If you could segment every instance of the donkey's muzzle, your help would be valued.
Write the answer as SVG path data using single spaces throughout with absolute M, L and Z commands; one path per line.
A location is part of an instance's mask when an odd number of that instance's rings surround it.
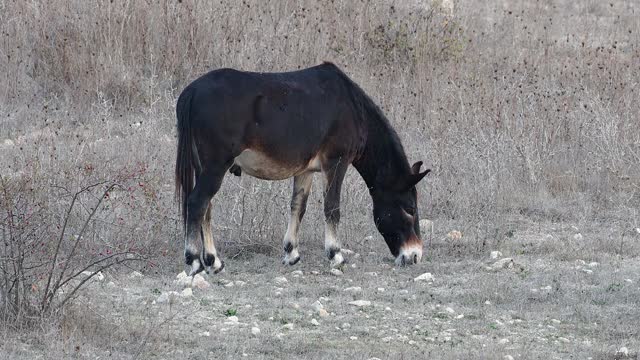
M 419 263 L 421 260 L 423 251 L 422 248 L 422 241 L 416 236 L 412 236 L 407 243 L 401 247 L 400 252 L 396 258 L 395 262 L 397 266 L 413 265 Z

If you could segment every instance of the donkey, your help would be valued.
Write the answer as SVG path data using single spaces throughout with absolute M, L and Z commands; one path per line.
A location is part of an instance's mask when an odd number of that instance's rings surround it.
M 180 95 L 176 106 L 178 138 L 176 168 L 176 193 L 181 202 L 185 236 L 185 263 L 191 267 L 191 276 L 203 270 L 217 273 L 225 267 L 216 250 L 210 225 L 211 213 L 210 202 L 219 189 L 227 171 L 239 175 L 243 173 L 265 180 L 280 180 L 294 177 L 290 216 L 283 242 L 285 264 L 294 265 L 300 260 L 298 230 L 304 214 L 314 172 L 321 172 L 324 179 L 325 250 L 332 267 L 340 266 L 345 260 L 337 234 L 340 217 L 340 192 L 348 165 L 352 164 L 364 180 L 372 198 L 375 224 L 399 266 L 418 263 L 422 256 L 423 243 L 420 237 L 416 185 L 430 170 L 421 171 L 421 160 L 410 166 L 398 136 L 379 108 L 362 89 L 335 65 L 327 62 L 317 66 L 297 71 L 280 73 L 259 73 L 225 69 L 211 71 L 189 84 Z

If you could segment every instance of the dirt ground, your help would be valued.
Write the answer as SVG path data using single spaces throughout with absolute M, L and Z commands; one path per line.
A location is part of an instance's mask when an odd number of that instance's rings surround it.
M 66 315 L 61 331 L 45 336 L 4 343 L 5 357 L 13 359 L 31 359 L 56 357 L 98 359 L 110 358 L 201 359 L 225 358 L 368 359 L 470 358 L 509 359 L 591 359 L 636 358 L 640 347 L 638 302 L 640 298 L 640 263 L 637 256 L 625 257 L 625 248 L 636 249 L 640 234 L 634 228 L 623 240 L 615 239 L 615 229 L 580 229 L 573 225 L 551 224 L 543 227 L 531 225 L 529 230 L 514 233 L 511 241 L 496 248 L 480 250 L 472 239 L 432 239 L 427 260 L 414 267 L 396 268 L 381 239 L 373 238 L 357 246 L 342 274 L 331 273 L 319 243 L 302 243 L 302 262 L 293 267 L 281 266 L 279 257 L 255 254 L 226 259 L 226 271 L 220 275 L 204 276 L 210 287 L 184 290 L 174 275 L 106 274 L 104 280 L 96 280 Z M 434 278 L 416 282 L 416 276 L 430 272 Z

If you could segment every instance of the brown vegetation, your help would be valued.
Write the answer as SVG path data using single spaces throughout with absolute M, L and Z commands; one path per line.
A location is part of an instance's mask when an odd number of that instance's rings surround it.
M 25 296 L 18 296 L 37 308 L 47 292 L 45 270 L 65 264 L 50 264 L 58 239 L 65 239 L 60 258 L 78 257 L 77 271 L 111 251 L 130 251 L 149 260 L 142 262 L 144 270 L 179 269 L 181 264 L 177 205 L 173 202 L 172 169 L 175 153 L 174 102 L 182 87 L 203 72 L 223 66 L 255 71 L 285 71 L 331 61 L 340 66 L 378 102 L 399 132 L 411 161 L 424 160 L 433 171 L 419 189 L 421 215 L 435 220 L 435 238 L 441 238 L 452 229 L 460 229 L 464 239 L 472 239 L 466 251 L 477 253 L 510 241 L 515 231 L 534 223 L 569 223 L 611 228 L 614 235 L 586 252 L 601 251 L 638 257 L 640 247 L 628 240 L 639 225 L 640 191 L 640 66 L 640 25 L 637 4 L 625 1 L 599 2 L 495 2 L 459 1 L 452 15 L 422 1 L 170 1 L 49 1 L 33 2 L 0 0 L 0 153 L 0 224 L 3 248 L 0 252 L 0 295 L 7 318 L 9 282 L 18 281 Z M 214 230 L 225 257 L 264 252 L 277 256 L 288 207 L 290 182 L 263 182 L 245 177 L 228 179 L 214 202 Z M 356 172 L 349 171 L 343 194 L 345 219 L 340 231 L 347 244 L 363 245 L 362 234 L 374 234 L 368 195 Z M 314 188 L 301 236 L 319 240 L 322 228 L 321 197 Z M 94 215 L 88 216 L 108 185 L 119 187 Z M 74 193 L 96 183 L 104 184 L 83 194 L 77 207 L 70 207 Z M 62 236 L 78 235 L 85 221 L 89 222 L 76 252 L 73 240 Z M 304 241 L 302 247 L 321 247 L 320 242 Z M 20 254 L 17 273 L 15 253 L 8 253 L 9 245 Z M 12 319 L 24 309 L 14 302 Z M 60 232 L 68 219 L 71 232 Z

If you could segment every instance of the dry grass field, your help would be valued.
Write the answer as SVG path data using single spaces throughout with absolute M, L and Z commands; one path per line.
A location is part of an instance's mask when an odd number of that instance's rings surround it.
M 190 358 L 501 359 L 637 359 L 640 352 L 640 25 L 640 5 L 635 1 L 485 0 L 245 1 L 23 1 L 0 0 L 0 347 L 0 358 L 163 359 Z M 322 189 L 314 184 L 301 233 L 301 262 L 293 267 L 281 266 L 281 243 L 287 224 L 291 181 L 267 182 L 247 177 L 227 177 L 214 202 L 213 234 L 227 266 L 224 274 L 205 276 L 189 288 L 175 278 L 183 269 L 181 228 L 178 207 L 174 199 L 175 103 L 182 88 L 206 70 L 229 67 L 253 71 L 284 71 L 316 65 L 326 60 L 336 63 L 376 101 L 399 133 L 410 161 L 423 160 L 432 171 L 419 186 L 420 215 L 434 224 L 423 232 L 426 253 L 420 265 L 398 269 L 372 221 L 370 199 L 364 183 L 351 168 L 343 188 L 340 238 L 353 253 L 341 274 L 332 274 L 323 253 Z M 427 271 L 434 277 L 426 282 L 413 280 Z

